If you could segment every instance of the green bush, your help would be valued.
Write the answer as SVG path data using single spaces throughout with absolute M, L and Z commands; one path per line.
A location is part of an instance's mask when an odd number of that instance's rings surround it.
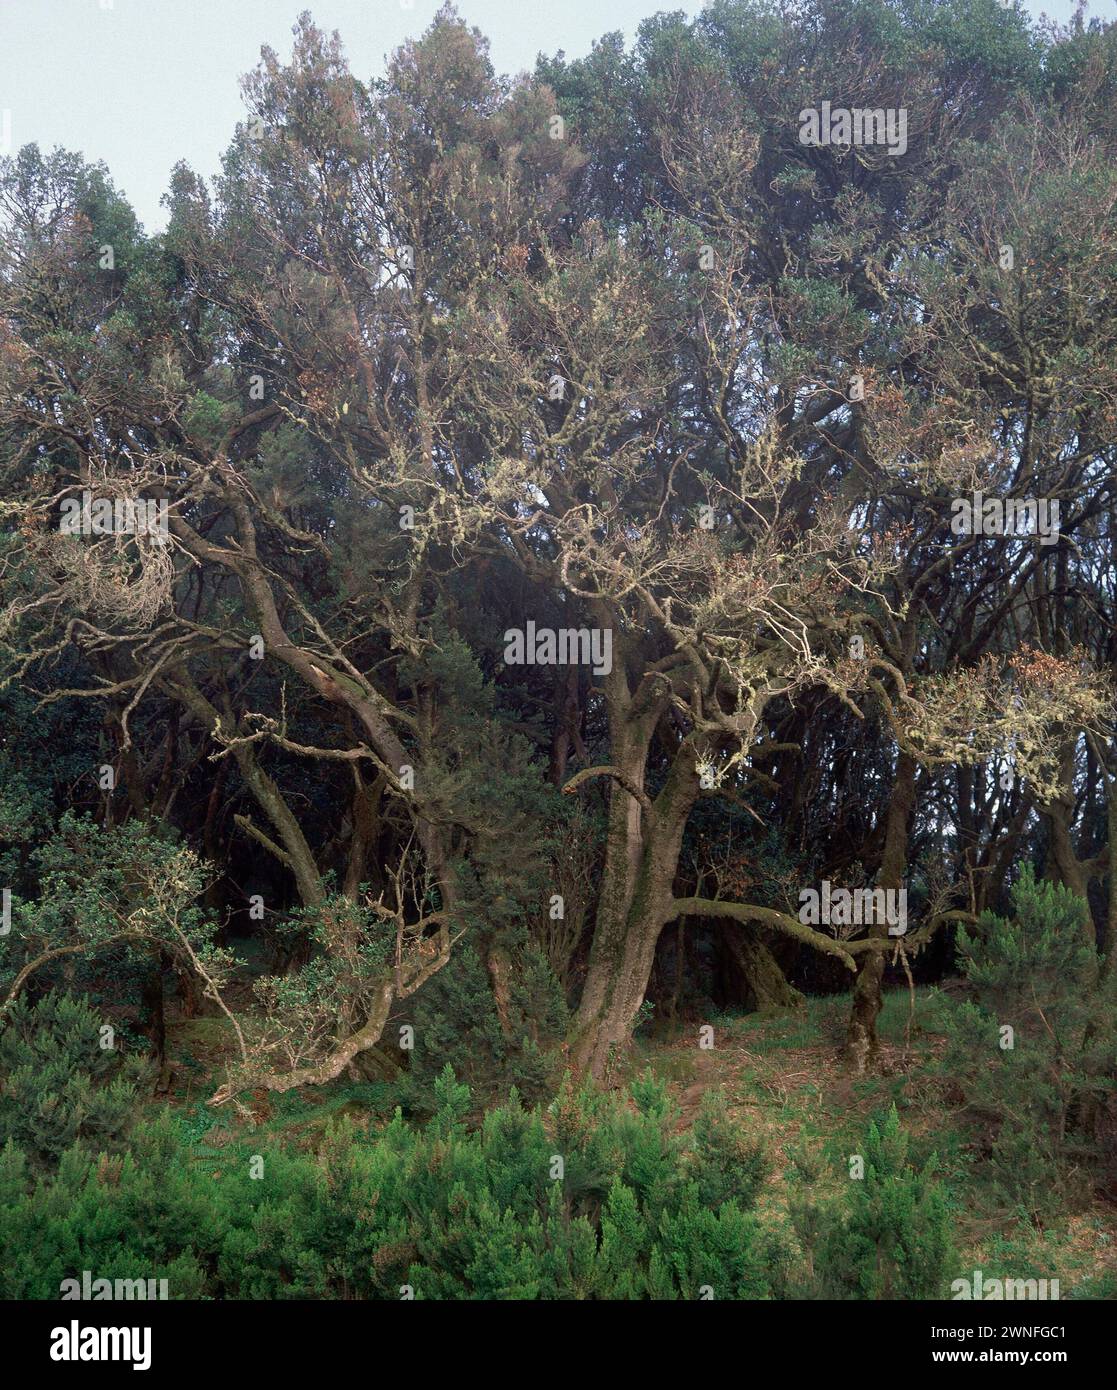
M 728 1117 L 724 1095 L 721 1091 L 710 1089 L 703 1094 L 693 1130 L 695 1150 L 691 1171 L 698 1185 L 699 1199 L 703 1205 L 712 1207 L 732 1198 L 745 1207 L 752 1207 L 767 1171 L 762 1144 L 748 1141 Z
M 13 1142 L 0 1155 L 0 1256 L 9 1297 L 57 1299 L 61 1282 L 89 1270 L 94 1278 L 167 1278 L 171 1298 L 266 1299 L 399 1299 L 406 1288 L 423 1299 L 759 1299 L 788 1296 L 873 1299 L 942 1297 L 952 1275 L 948 1210 L 930 1169 L 913 1170 L 895 1112 L 870 1127 L 864 1146 L 865 1175 L 836 1207 L 799 1207 L 795 1223 L 808 1259 L 805 1273 L 796 1272 L 790 1228 L 752 1209 L 763 1173 L 763 1154 L 731 1121 L 721 1096 L 708 1096 L 691 1131 L 681 1133 L 662 1085 L 646 1075 L 619 1098 L 566 1080 L 550 1107 L 526 1109 L 515 1094 L 471 1128 L 472 1098 L 447 1065 L 434 1085 L 435 1112 L 421 1127 L 396 1116 L 377 1132 L 363 1131 L 348 1117 L 330 1129 L 316 1154 L 287 1150 L 250 1133 L 216 1152 L 199 1150 L 185 1121 L 169 1112 L 135 1129 L 127 1156 L 96 1156 L 80 1144 L 64 1155 L 55 1175 L 33 1171 Z
M 123 1056 L 117 1049 L 101 1047 L 101 1029 L 104 1022 L 83 999 L 53 992 L 31 1005 L 21 996 L 8 1009 L 0 1035 L 0 1145 L 14 1142 L 35 1166 L 56 1164 L 63 1152 L 82 1142 L 109 1151 L 118 1148 L 138 1112 L 138 1085 L 149 1075 L 147 1060 Z
M 474 1130 L 465 1124 L 473 1099 L 447 1066 L 435 1085 L 436 1112 L 422 1128 L 407 1123 L 400 1114 L 376 1134 L 361 1134 L 349 1120 L 331 1130 L 317 1156 L 234 1143 L 215 1156 L 192 1154 L 181 1125 L 168 1114 L 135 1130 L 131 1152 L 123 1158 L 95 1157 L 79 1146 L 65 1155 L 54 1178 L 31 1173 L 22 1154 L 10 1143 L 0 1159 L 0 1251 L 11 1297 L 57 1298 L 61 1281 L 89 1269 L 94 1278 L 168 1278 L 171 1297 L 397 1299 L 408 1285 L 417 1297 L 444 1299 L 561 1299 L 698 1298 L 707 1285 L 717 1298 L 767 1297 L 782 1286 L 787 1250 L 750 1211 L 752 1178 L 736 1189 L 724 1163 L 736 1144 L 723 1108 L 713 1103 L 701 1132 L 679 1136 L 661 1088 L 645 1080 L 637 1104 L 567 1084 L 549 1110 L 525 1109 L 515 1094 Z
M 1104 1157 L 1094 1134 L 1106 1130 L 1098 1121 L 1117 1101 L 1112 1057 L 1117 1046 L 1117 1021 L 1093 945 L 1085 933 L 1082 900 L 1057 884 L 1036 883 L 1029 868 L 1013 890 L 1011 919 L 985 914 L 975 929 L 958 931 L 958 949 L 969 992 L 966 1001 L 943 1007 L 939 1022 L 949 1041 L 940 1068 L 961 1091 L 965 1110 L 993 1195 L 1038 1220 L 1082 1196 L 1082 1177 Z
M 955 1262 L 952 1240 L 952 1220 L 945 1192 L 934 1179 L 935 1157 L 918 1171 L 908 1161 L 908 1144 L 894 1105 L 887 1114 L 871 1121 L 859 1155 L 864 1169 L 860 1178 L 851 1174 L 845 1200 L 829 1208 L 801 1205 L 793 1217 L 810 1261 L 799 1294 L 810 1298 L 884 1300 L 940 1299 L 946 1297 Z
M 431 978 L 417 997 L 414 1016 L 415 1046 L 401 1096 L 407 1110 L 421 1116 L 431 1115 L 436 1105 L 434 1085 L 447 1063 L 469 1086 L 476 1100 L 484 1104 L 515 1089 L 531 1104 L 544 1098 L 548 1091 L 552 1064 L 546 1053 L 566 1031 L 567 1011 L 559 985 L 546 959 L 531 946 L 517 953 L 509 978 L 509 1031 L 501 1027 L 489 974 L 477 951 L 463 943 L 443 969 Z
M 95 1156 L 79 1144 L 64 1155 L 54 1176 L 29 1177 L 23 1155 L 9 1142 L 0 1161 L 0 1240 L 7 1298 L 58 1299 L 62 1280 L 89 1270 L 94 1278 L 167 1278 L 172 1297 L 199 1298 L 205 1290 L 205 1261 L 219 1248 L 225 1206 L 181 1147 L 166 1115 L 153 1124 L 135 1126 L 129 1153 L 121 1157 Z

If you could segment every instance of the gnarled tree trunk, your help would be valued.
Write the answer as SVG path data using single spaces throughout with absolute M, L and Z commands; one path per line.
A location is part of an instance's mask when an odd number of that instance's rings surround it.
M 875 949 L 865 952 L 854 985 L 853 1002 L 845 1046 L 846 1058 L 858 1072 L 862 1072 L 875 1056 L 878 1048 L 876 1022 L 882 1007 L 882 983 L 885 964 L 884 950 Z M 906 871 L 910 820 L 914 803 L 916 762 L 908 753 L 900 752 L 895 777 L 886 816 L 885 842 L 876 883 L 888 891 L 901 889 Z M 886 939 L 888 934 L 887 921 L 873 923 L 869 930 L 870 938 Z
M 680 747 L 663 788 L 653 804 L 643 791 L 644 771 L 653 723 L 648 719 L 620 747 L 622 762 L 609 771 L 613 779 L 604 879 L 586 981 L 569 1043 L 573 1066 L 604 1080 L 613 1061 L 629 1041 L 647 989 L 661 928 L 672 918 L 673 886 L 685 825 L 700 789 L 694 749 L 686 741 Z
M 805 997 L 789 983 L 773 954 L 754 929 L 738 923 L 728 923 L 725 928 L 727 945 L 733 959 L 744 979 L 754 1007 L 758 1011 L 789 1009 L 798 1010 L 806 1007 Z

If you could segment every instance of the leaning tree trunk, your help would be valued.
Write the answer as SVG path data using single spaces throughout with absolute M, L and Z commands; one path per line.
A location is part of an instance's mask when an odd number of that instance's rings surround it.
M 686 823 L 700 788 L 693 748 L 680 748 L 664 786 L 653 805 L 642 792 L 645 745 L 618 770 L 628 786 L 614 777 L 610 806 L 610 822 L 603 887 L 585 986 L 568 1045 L 573 1066 L 603 1081 L 630 1041 L 651 977 L 659 935 L 672 916 L 673 886 Z
M 740 923 L 726 923 L 724 939 L 734 962 L 744 979 L 752 1004 L 757 1011 L 788 1009 L 798 1010 L 805 1008 L 806 1001 L 803 995 L 790 984 L 769 948 L 760 938 L 755 929 Z
M 845 1046 L 845 1057 L 858 1072 L 863 1072 L 878 1051 L 876 1024 L 882 1005 L 882 984 L 885 962 L 884 949 L 866 951 L 854 985 L 853 1002 Z M 880 868 L 877 877 L 877 886 L 890 891 L 902 888 L 906 870 L 910 818 L 914 803 L 916 762 L 909 754 L 901 752 L 886 817 L 885 839 Z M 872 924 L 869 931 L 870 938 L 888 940 L 888 925 L 885 921 Z
M 619 954 L 608 963 L 600 962 L 598 972 L 602 979 L 602 998 L 596 1010 L 588 1014 L 580 1010 L 576 1020 L 570 1048 L 571 1061 L 577 1070 L 588 1071 L 596 1080 L 607 1081 L 630 1041 L 646 991 L 664 918 L 653 913 L 641 919 L 635 914 L 629 920 L 630 927 Z

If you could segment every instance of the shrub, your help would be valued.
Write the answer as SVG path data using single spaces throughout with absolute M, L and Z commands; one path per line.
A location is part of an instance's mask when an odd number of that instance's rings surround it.
M 118 1050 L 101 1048 L 101 1020 L 83 999 L 53 992 L 32 1005 L 21 996 L 9 1007 L 0 1036 L 0 1144 L 14 1142 L 37 1167 L 56 1163 L 64 1151 L 79 1143 L 112 1151 L 119 1147 L 137 1114 L 139 1084 L 149 1075 L 147 1060 L 123 1056 Z
M 502 1029 L 488 972 L 477 951 L 465 944 L 456 949 L 449 963 L 427 983 L 417 997 L 414 1019 L 416 1044 L 402 1093 L 406 1108 L 419 1115 L 431 1115 L 435 1106 L 434 1083 L 447 1063 L 452 1066 L 456 1075 L 465 1079 L 477 1100 L 486 1103 L 514 1088 L 529 1102 L 541 1100 L 547 1092 L 551 1065 L 545 1051 L 564 1034 L 567 1012 L 558 983 L 545 958 L 531 946 L 518 953 L 515 969 L 510 973 L 509 1032 Z
M 168 1278 L 171 1297 L 397 1299 L 408 1284 L 419 1298 L 462 1299 L 698 1298 L 705 1285 L 724 1298 L 769 1297 L 783 1277 L 787 1252 L 747 1208 L 748 1191 L 721 1200 L 730 1183 L 722 1159 L 735 1150 L 729 1120 L 715 1103 L 703 1136 L 677 1136 L 661 1088 L 644 1081 L 638 1106 L 568 1084 L 550 1110 L 525 1109 L 515 1094 L 473 1131 L 464 1122 L 473 1100 L 447 1066 L 435 1084 L 436 1111 L 422 1128 L 406 1122 L 400 1113 L 377 1134 L 361 1134 L 349 1119 L 332 1129 L 317 1156 L 263 1147 L 263 1177 L 252 1178 L 252 1141 L 231 1145 L 201 1164 L 169 1115 L 135 1130 L 132 1153 L 120 1159 L 95 1158 L 79 1147 L 65 1154 L 54 1179 L 33 1175 L 13 1144 L 0 1155 L 0 1253 L 13 1297 L 57 1298 L 61 1280 L 89 1269 L 95 1278 Z
M 985 914 L 974 931 L 959 930 L 958 949 L 970 997 L 942 1010 L 939 1023 L 949 1040 L 941 1068 L 958 1086 L 995 1195 L 1040 1219 L 1078 1194 L 1082 1166 L 1095 1166 L 1101 1156 L 1095 1134 L 1104 1127 L 1096 1123 L 1117 1100 L 1112 1061 L 1116 1043 L 1113 1003 L 1108 1004 L 1095 950 L 1085 934 L 1082 899 L 1056 884 L 1036 883 L 1029 867 L 1013 890 L 1011 919 Z
M 908 1163 L 908 1143 L 894 1105 L 887 1114 L 871 1121 L 862 1147 L 863 1177 L 851 1177 L 844 1200 L 832 1208 L 802 1207 L 795 1213 L 796 1227 L 812 1261 L 803 1282 L 802 1296 L 817 1298 L 884 1300 L 940 1299 L 946 1296 L 954 1262 L 950 1212 L 943 1188 L 934 1180 L 935 1157 L 918 1171 Z
M 713 1207 L 733 1198 L 746 1208 L 752 1206 L 766 1175 L 766 1166 L 762 1144 L 748 1140 L 729 1119 L 723 1091 L 711 1089 L 703 1094 L 693 1129 L 694 1154 L 690 1171 L 696 1180 L 699 1200 L 705 1206 Z

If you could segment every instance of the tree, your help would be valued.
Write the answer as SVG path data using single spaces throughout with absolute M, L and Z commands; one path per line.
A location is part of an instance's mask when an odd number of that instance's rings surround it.
M 1091 935 L 1117 823 L 1110 686 L 1099 673 L 1112 656 L 1112 123 L 1104 95 L 1111 29 L 1040 36 L 1014 11 L 822 0 L 803 11 L 723 0 L 694 21 L 662 15 L 644 25 L 631 52 L 613 35 L 581 64 L 545 59 L 532 79 L 497 78 L 482 37 L 447 9 L 370 84 L 351 75 L 338 40 L 300 18 L 289 64 L 268 49 L 244 85 L 248 109 L 212 194 L 184 165 L 173 173 L 166 235 L 144 239 L 104 170 L 29 147 L 3 167 L 5 247 L 0 276 L 0 405 L 6 518 L 0 609 L 5 674 L 48 704 L 94 707 L 105 720 L 86 756 L 82 806 L 108 827 L 170 820 L 214 865 L 206 905 L 271 940 L 281 970 L 260 987 L 262 1025 L 217 1100 L 254 1080 L 276 1090 L 351 1073 L 469 931 L 507 1033 L 511 974 L 569 880 L 557 786 L 603 831 L 591 933 L 558 953 L 585 970 L 567 1045 L 574 1064 L 602 1079 L 632 1037 L 665 925 L 729 930 L 751 993 L 781 999 L 782 964 L 807 954 L 855 981 L 847 1051 L 858 1067 L 871 1061 L 890 940 L 881 922 L 859 936 L 814 929 L 772 895 L 739 895 L 695 848 L 697 824 L 726 806 L 783 840 L 797 869 L 895 891 L 924 874 L 923 920 L 904 942 L 904 967 L 944 926 L 994 906 L 1016 857 L 1033 852 L 1078 893 Z M 973 490 L 1061 503 L 1055 536 L 957 534 L 955 504 Z M 904 112 L 904 147 L 804 142 L 802 116 L 823 102 Z M 122 506 L 140 494 L 165 507 L 166 531 L 68 535 L 56 523 L 86 493 Z M 531 625 L 596 635 L 603 657 L 588 667 L 520 664 L 507 639 Z

